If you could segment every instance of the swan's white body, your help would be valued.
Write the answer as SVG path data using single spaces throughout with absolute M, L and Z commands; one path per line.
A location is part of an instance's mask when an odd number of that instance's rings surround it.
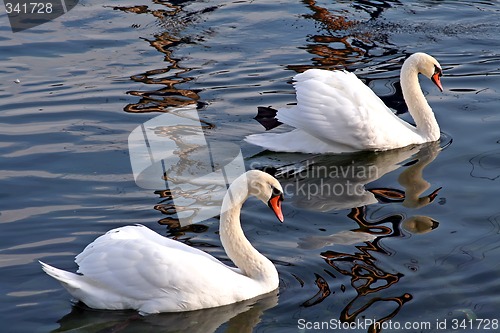
M 229 267 L 207 253 L 160 235 L 142 225 L 128 226 L 111 230 L 88 245 L 75 261 L 79 265 L 78 274 L 61 270 L 43 263 L 42 267 L 45 272 L 61 282 L 71 295 L 90 307 L 98 309 L 137 309 L 141 314 L 187 311 L 220 306 L 252 298 L 276 290 L 279 282 L 277 270 L 271 261 L 258 252 L 246 239 L 241 228 L 239 218 L 241 206 L 249 195 L 255 195 L 264 201 L 268 199 L 273 201 L 276 214 L 282 220 L 280 205 L 282 198 L 273 193 L 273 189 L 282 194 L 282 189 L 278 181 L 269 175 L 259 171 L 252 170 L 237 178 L 230 187 L 223 203 L 220 226 L 220 235 L 222 243 L 228 255 L 238 268 Z
M 338 153 L 365 150 L 386 150 L 404 147 L 409 145 L 435 141 L 440 138 L 440 130 L 437 121 L 420 88 L 417 75 L 421 73 L 433 80 L 442 91 L 440 80 L 441 67 L 433 57 L 423 53 L 415 53 L 406 60 L 401 71 L 401 83 L 403 95 L 416 126 L 411 125 L 395 115 L 374 92 L 353 74 L 346 71 L 329 71 L 317 69 L 310 69 L 294 77 L 294 86 L 296 90 L 297 106 L 278 110 L 276 118 L 281 122 L 296 128 L 292 131 L 283 133 L 266 133 L 247 136 L 246 141 L 273 151 L 315 153 Z

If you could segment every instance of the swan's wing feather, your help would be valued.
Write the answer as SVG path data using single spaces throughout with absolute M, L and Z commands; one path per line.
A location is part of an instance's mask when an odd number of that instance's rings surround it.
M 152 299 L 162 297 L 161 293 L 172 294 L 188 291 L 198 292 L 207 286 L 200 285 L 194 286 L 198 276 L 208 271 L 235 272 L 227 266 L 208 254 L 204 252 L 159 235 L 144 226 L 128 226 L 112 230 L 97 239 L 86 248 L 75 260 L 79 267 L 78 272 L 97 283 L 107 290 L 114 291 L 119 295 L 128 299 L 141 300 Z M 182 300 L 182 297 L 169 297 L 173 300 Z
M 278 109 L 277 120 L 302 130 L 326 142 L 343 144 L 356 149 L 368 149 L 372 147 L 383 148 L 383 144 L 392 129 L 403 124 L 410 129 L 407 124 L 392 113 L 376 94 L 352 73 L 344 71 L 328 71 L 316 69 L 311 69 L 294 77 L 297 100 L 297 106 L 287 109 Z
M 88 255 L 94 252 L 91 249 L 98 247 L 103 247 L 104 250 L 110 241 L 118 239 L 143 241 L 146 240 L 168 248 L 177 249 L 186 252 L 196 254 L 219 263 L 217 259 L 207 253 L 178 241 L 175 241 L 169 238 L 163 236 L 140 224 L 122 227 L 110 230 L 90 244 L 76 257 L 75 262 L 80 265 L 80 262 Z
M 292 152 L 323 153 L 336 153 L 353 152 L 356 150 L 350 145 L 346 145 L 339 142 L 329 142 L 319 139 L 300 129 L 295 129 L 289 132 L 279 133 L 265 133 L 249 135 L 244 139 L 249 143 L 260 146 L 271 151 Z

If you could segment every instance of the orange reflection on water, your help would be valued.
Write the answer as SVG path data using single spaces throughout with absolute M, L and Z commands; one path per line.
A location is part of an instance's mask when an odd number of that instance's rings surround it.
M 298 72 L 302 72 L 311 68 L 342 68 L 346 67 L 347 63 L 352 63 L 364 55 L 365 51 L 361 48 L 354 46 L 352 42 L 354 35 L 359 38 L 364 38 L 359 36 L 359 33 L 354 33 L 352 29 L 360 22 L 356 20 L 349 20 L 346 16 L 349 14 L 345 12 L 333 13 L 326 8 L 320 6 L 313 0 L 305 0 L 303 1 L 313 13 L 307 16 L 319 22 L 326 30 L 328 34 L 311 36 L 313 43 L 306 45 L 307 52 L 318 56 L 313 58 L 315 65 L 289 65 L 288 68 Z
M 404 220 L 404 216 L 397 214 L 385 217 L 379 220 L 369 221 L 366 216 L 366 207 L 354 208 L 348 216 L 360 226 L 352 232 L 365 232 L 375 234 L 379 236 L 373 241 L 367 241 L 364 245 L 356 246 L 357 251 L 351 254 L 329 250 L 320 254 L 329 266 L 333 267 L 340 274 L 351 277 L 351 286 L 355 289 L 357 294 L 343 309 L 339 319 L 343 322 L 353 322 L 374 304 L 381 302 L 390 302 L 396 304 L 396 308 L 377 320 L 378 325 L 374 323 L 369 327 L 369 332 L 380 332 L 381 324 L 395 317 L 405 303 L 414 298 L 409 292 L 399 296 L 378 296 L 381 292 L 398 283 L 404 275 L 400 272 L 392 273 L 386 271 L 377 265 L 377 259 L 372 255 L 376 253 L 390 255 L 379 243 L 383 237 L 397 237 L 402 235 L 401 224 Z
M 179 60 L 172 56 L 173 48 L 188 41 L 174 35 L 176 29 L 168 29 L 170 30 L 155 35 L 153 40 L 144 39 L 149 43 L 149 45 L 165 55 L 164 60 L 169 66 L 150 70 L 130 76 L 133 81 L 151 85 L 163 85 L 164 87 L 158 89 L 148 90 L 138 90 L 128 91 L 127 94 L 140 97 L 139 101 L 129 104 L 124 107 L 124 111 L 134 113 L 159 112 L 168 112 L 168 108 L 174 108 L 183 107 L 197 103 L 200 98 L 197 90 L 183 89 L 176 88 L 176 85 L 188 82 L 193 79 L 182 75 L 192 70 L 188 68 L 183 68 L 178 64 Z M 156 17 L 162 21 L 175 16 L 182 12 L 182 6 L 170 4 L 165 2 L 155 1 L 155 3 L 167 7 L 169 10 L 157 9 L 153 10 L 148 8 L 148 6 L 114 7 L 114 9 L 138 14 L 150 14 Z M 182 22 L 182 20 L 175 20 L 175 22 Z

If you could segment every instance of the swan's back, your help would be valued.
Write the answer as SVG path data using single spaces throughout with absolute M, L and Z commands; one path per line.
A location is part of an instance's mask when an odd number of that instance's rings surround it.
M 397 117 L 393 113 L 374 92 L 352 73 L 345 71 L 329 71 L 317 69 L 312 69 L 295 76 L 295 86 L 297 98 L 297 106 L 292 108 L 279 110 L 277 116 L 278 120 L 302 130 L 324 141 L 349 146 L 356 150 L 379 148 L 390 145 L 395 137 L 393 132 L 398 129 L 409 130 L 406 136 L 413 134 L 414 128 Z
M 206 253 L 177 241 L 164 237 L 141 225 L 112 229 L 87 246 L 82 253 L 77 256 L 75 261 L 79 265 L 78 274 L 67 272 L 42 263 L 45 272 L 61 282 L 71 295 L 92 308 L 101 309 L 136 309 L 143 313 L 172 312 L 193 310 L 232 303 L 255 296 L 255 282 Z M 239 288 L 242 293 L 235 295 L 233 288 Z
M 311 152 L 315 153 L 328 152 L 336 153 L 363 150 L 385 150 L 417 143 L 423 139 L 416 133 L 416 128 L 397 117 L 374 92 L 352 73 L 345 71 L 330 71 L 318 69 L 310 69 L 294 77 L 294 86 L 296 91 L 297 105 L 290 108 L 279 109 L 276 118 L 281 122 L 297 128 L 291 132 L 281 133 L 266 133 L 247 136 L 246 141 L 274 151 L 303 152 Z

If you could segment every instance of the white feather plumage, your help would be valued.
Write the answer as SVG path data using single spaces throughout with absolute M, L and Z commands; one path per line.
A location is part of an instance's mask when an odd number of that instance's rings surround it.
M 187 311 L 220 306 L 252 298 L 275 290 L 279 284 L 278 274 L 273 264 L 253 248 L 243 234 L 239 221 L 240 207 L 249 195 L 255 195 L 265 202 L 272 196 L 271 192 L 273 187 L 282 192 L 280 183 L 271 176 L 260 171 L 252 170 L 237 178 L 230 187 L 224 201 L 228 202 L 229 192 L 233 196 L 229 209 L 221 214 L 221 239 L 230 258 L 242 269 L 230 267 L 208 254 L 177 241 L 162 236 L 142 225 L 128 226 L 110 230 L 90 244 L 77 256 L 75 261 L 79 267 L 77 274 L 58 269 L 40 261 L 42 268 L 47 274 L 60 281 L 72 296 L 81 301 L 91 308 L 116 310 L 121 309 L 137 309 L 141 314 Z
M 399 148 L 414 144 L 439 140 L 439 126 L 419 87 L 418 80 L 418 72 L 433 78 L 436 68 L 441 70 L 438 62 L 430 56 L 422 53 L 416 53 L 406 60 L 401 72 L 401 82 L 405 99 L 408 104 L 409 110 L 416 122 L 417 126 L 413 126 L 396 116 L 375 93 L 352 73 L 345 71 L 329 71 L 317 69 L 310 69 L 294 77 L 294 86 L 296 91 L 297 105 L 290 108 L 279 109 L 276 117 L 279 121 L 296 128 L 290 132 L 254 134 L 246 137 L 246 141 L 273 151 L 316 153 L 336 153 L 366 150 L 385 150 Z

